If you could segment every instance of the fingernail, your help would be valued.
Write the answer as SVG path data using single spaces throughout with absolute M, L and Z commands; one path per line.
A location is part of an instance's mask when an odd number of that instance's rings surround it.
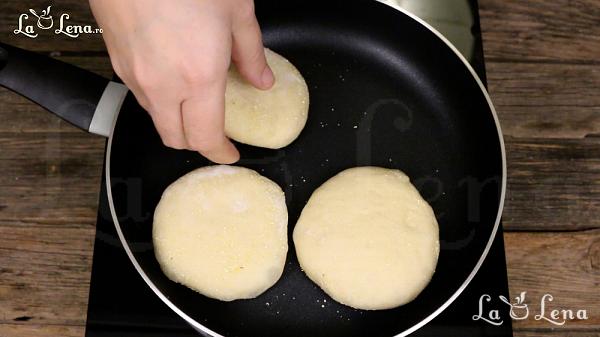
M 272 71 L 269 66 L 266 66 L 263 71 L 261 78 L 261 82 L 263 87 L 267 89 L 271 87 L 274 83 L 275 79 Z

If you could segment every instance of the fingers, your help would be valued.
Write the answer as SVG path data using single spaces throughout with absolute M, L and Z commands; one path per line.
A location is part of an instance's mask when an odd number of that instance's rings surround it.
M 226 65 L 213 67 L 223 69 L 218 72 L 209 72 L 202 76 L 195 79 L 181 80 L 185 85 L 181 86 L 180 80 L 176 80 L 172 83 L 162 83 L 157 88 L 147 84 L 143 87 L 131 86 L 139 103 L 148 111 L 159 134 L 165 146 L 177 149 L 185 149 L 197 151 L 210 160 L 217 163 L 228 164 L 236 162 L 239 158 L 239 152 L 224 134 L 224 98 Z
M 150 115 L 157 131 L 161 138 L 164 145 L 176 149 L 185 149 L 189 148 L 184 135 L 183 125 L 181 113 L 180 100 L 173 84 L 165 81 L 158 87 L 154 87 L 145 82 L 140 82 L 139 79 L 132 79 L 127 77 L 123 77 L 124 82 L 134 94 L 138 102 Z
M 214 162 L 224 164 L 230 164 L 239 160 L 239 153 L 235 147 L 224 134 L 224 102 L 225 78 L 215 82 L 209 86 L 204 85 L 197 95 L 183 101 L 181 105 L 181 113 L 183 124 L 183 128 L 188 147 L 199 152 L 208 159 Z
M 181 114 L 179 110 L 181 108 L 177 105 L 173 105 L 173 106 L 156 111 L 151 111 L 149 112 L 152 118 L 154 124 L 165 146 L 167 146 L 176 149 L 188 149 L 189 146 L 184 135 L 183 123 Z
M 260 89 L 268 89 L 274 84 L 274 77 L 272 71 L 266 61 L 260 28 L 255 16 L 253 6 L 253 1 L 249 0 L 240 1 L 240 5 L 235 14 L 232 26 L 233 39 L 232 54 L 232 59 L 241 75 L 248 81 L 256 87 Z

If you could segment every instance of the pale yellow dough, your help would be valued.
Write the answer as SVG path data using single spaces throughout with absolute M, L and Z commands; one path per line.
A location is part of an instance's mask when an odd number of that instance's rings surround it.
M 153 237 L 156 258 L 167 277 L 209 297 L 226 301 L 256 297 L 276 283 L 283 271 L 287 250 L 287 211 L 284 194 L 278 185 L 252 170 L 233 166 L 219 165 L 200 168 L 185 175 L 170 185 L 164 192 L 154 214 Z
M 345 170 L 327 181 L 313 193 L 303 210 L 294 230 L 293 238 L 300 265 L 308 276 L 336 301 L 358 309 L 374 310 L 393 308 L 412 301 L 428 284 L 435 270 L 439 252 L 438 225 L 433 211 L 402 171 L 373 167 L 361 167 Z
M 307 85 L 298 70 L 285 58 L 268 49 L 265 50 L 267 61 L 273 71 L 275 78 L 275 84 L 268 90 L 261 90 L 254 87 L 243 79 L 234 66 L 229 69 L 225 98 L 225 132 L 228 137 L 239 142 L 256 146 L 275 149 L 285 147 L 298 137 L 306 123 L 308 111 L 309 97 Z

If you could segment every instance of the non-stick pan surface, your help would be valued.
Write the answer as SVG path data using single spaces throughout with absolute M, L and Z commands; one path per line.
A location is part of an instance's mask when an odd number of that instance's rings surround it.
M 153 211 L 166 187 L 185 173 L 210 163 L 195 152 L 173 150 L 163 146 L 148 116 L 131 97 L 127 98 L 109 143 L 107 166 L 110 196 L 126 246 L 147 281 L 168 304 L 197 328 L 206 332 L 230 336 L 394 336 L 414 329 L 444 309 L 450 300 L 464 288 L 478 267 L 498 224 L 504 179 L 502 143 L 493 110 L 481 84 L 455 51 L 427 27 L 407 14 L 375 1 L 275 1 L 257 0 L 256 11 L 263 30 L 265 45 L 288 58 L 303 74 L 309 86 L 311 103 L 307 125 L 297 140 L 282 150 L 264 149 L 238 144 L 242 158 L 238 164 L 255 170 L 279 184 L 285 190 L 289 214 L 289 251 L 283 276 L 277 284 L 256 299 L 223 302 L 207 298 L 167 279 L 161 271 L 151 248 Z M 291 236 L 295 222 L 312 192 L 330 177 L 347 168 L 370 165 L 400 169 L 406 173 L 433 207 L 440 226 L 441 251 L 436 272 L 429 286 L 411 303 L 392 310 L 376 311 L 355 310 L 335 302 L 309 280 L 298 265 Z

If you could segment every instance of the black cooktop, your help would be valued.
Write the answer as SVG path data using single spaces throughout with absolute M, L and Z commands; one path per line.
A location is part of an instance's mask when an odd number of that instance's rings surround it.
M 186 322 L 168 308 L 149 288 L 130 262 L 120 242 L 111 219 L 105 187 L 105 182 L 103 178 L 99 206 L 86 330 L 86 337 L 113 337 L 198 336 L 197 332 L 190 327 Z M 502 229 L 500 228 L 486 260 L 477 274 L 462 294 L 443 312 L 433 320 L 410 336 L 461 337 L 512 337 L 512 329 L 507 306 L 495 300 L 500 295 L 508 296 L 507 278 Z M 485 74 L 476 0 L 471 0 L 468 5 L 472 21 L 472 28 L 464 32 L 469 38 L 455 43 L 467 57 L 481 78 L 485 81 Z M 483 314 L 486 319 L 490 309 L 498 309 L 504 324 L 494 325 L 473 316 L 480 315 L 480 301 L 483 301 Z M 433 0 L 427 2 L 447 5 L 453 3 L 468 2 L 464 0 Z M 442 32 L 446 21 L 442 18 L 438 27 Z M 489 295 L 493 302 L 488 303 L 485 299 L 484 295 Z M 451 11 L 444 10 L 445 15 Z

